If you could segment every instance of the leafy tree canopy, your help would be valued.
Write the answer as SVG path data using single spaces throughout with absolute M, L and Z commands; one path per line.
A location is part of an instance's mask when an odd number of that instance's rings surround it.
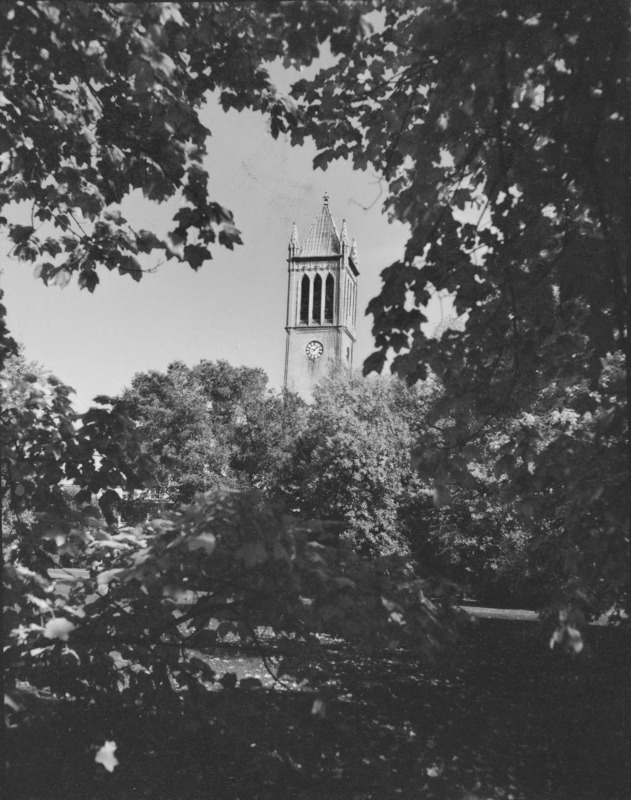
M 334 681 L 322 645 L 328 636 L 341 636 L 367 654 L 382 648 L 410 647 L 421 658 L 430 658 L 451 638 L 462 616 L 454 607 L 450 585 L 418 579 L 405 558 L 366 559 L 347 547 L 332 546 L 326 524 L 301 522 L 255 493 L 239 490 L 198 492 L 192 501 L 133 527 L 117 528 L 101 517 L 97 508 L 76 508 L 81 498 L 91 501 L 95 494 L 109 503 L 109 495 L 139 487 L 139 467 L 148 460 L 119 404 L 78 417 L 67 398 L 72 390 L 44 373 L 30 373 L 20 361 L 12 370 L 3 428 L 3 484 L 17 516 L 22 507 L 43 511 L 37 531 L 19 529 L 30 545 L 3 567 L 5 651 L 10 708 L 19 719 L 23 710 L 18 703 L 20 682 L 87 707 L 96 703 L 119 725 L 121 716 L 141 709 L 149 717 L 200 716 L 210 704 L 212 685 L 235 689 L 238 680 L 233 673 L 223 675 L 214 668 L 218 651 L 236 639 L 255 649 L 276 681 L 284 676 L 322 686 Z M 170 426 L 169 411 L 183 427 L 188 441 L 187 413 L 196 407 L 187 397 L 174 409 L 172 390 L 185 388 L 185 377 L 220 398 L 217 416 L 226 425 L 249 401 L 247 390 L 266 385 L 259 370 L 233 370 L 225 364 L 204 362 L 191 370 L 176 362 L 166 375 L 138 376 L 141 401 L 153 396 L 152 413 L 162 412 L 159 422 Z M 64 484 L 69 478 L 79 490 L 72 505 L 64 493 Z M 248 677 L 238 688 L 250 690 L 261 682 Z M 47 559 L 36 546 L 42 541 L 52 544 Z M 58 567 L 75 567 L 48 572 L 51 561 Z M 130 455 L 138 456 L 131 471 Z
M 364 378 L 338 373 L 324 381 L 316 388 L 313 405 L 308 409 L 306 423 L 292 443 L 292 454 L 281 476 L 281 486 L 295 509 L 308 518 L 338 521 L 341 527 L 341 540 L 362 552 L 374 555 L 409 551 L 400 517 L 406 495 L 412 491 L 411 447 L 414 441 L 412 429 L 419 424 L 428 400 L 396 378 Z
M 270 489 L 287 455 L 289 440 L 300 420 L 300 402 L 291 398 L 286 399 L 267 389 L 267 377 L 261 369 L 234 367 L 224 361 L 203 361 L 191 368 L 180 362 L 173 362 L 164 374 L 156 371 L 135 375 L 131 386 L 122 393 L 120 406 L 142 431 L 150 453 L 156 461 L 155 474 L 156 482 L 151 492 L 172 507 L 181 502 L 191 502 L 197 492 L 221 488 Z M 134 506 L 139 498 L 133 498 L 129 505 Z
M 410 223 L 412 233 L 403 261 L 385 270 L 383 293 L 371 303 L 378 351 L 366 368 L 380 368 L 389 350 L 400 353 L 394 369 L 412 378 L 423 377 L 426 363 L 442 376 L 475 376 L 489 387 L 478 403 L 489 412 L 505 407 L 516 394 L 521 397 L 538 371 L 555 374 L 566 351 L 557 340 L 568 330 L 588 336 L 597 357 L 616 347 L 624 333 L 627 305 L 625 291 L 629 248 L 628 193 L 629 8 L 623 1 L 597 9 L 582 0 L 553 5 L 540 2 L 453 2 L 426 5 L 415 13 L 416 3 L 385 2 L 385 26 L 364 40 L 313 81 L 298 81 L 292 94 L 308 105 L 307 129 L 322 149 L 316 163 L 324 168 L 333 158 L 348 157 L 360 169 L 372 164 L 388 183 L 386 206 L 397 219 Z M 431 286 L 452 293 L 457 313 L 468 315 L 466 336 L 429 341 L 419 328 Z M 498 338 L 511 342 L 496 365 L 485 353 L 498 353 Z M 519 361 L 519 384 L 513 387 L 514 363 Z M 579 331 L 570 323 L 581 313 Z
M 74 547 L 65 542 L 72 532 L 76 533 L 93 517 L 108 516 L 112 506 L 123 492 L 139 488 L 151 480 L 151 462 L 144 452 L 128 419 L 114 401 L 105 396 L 96 398 L 96 405 L 83 414 L 76 413 L 71 400 L 72 389 L 37 365 L 27 363 L 21 354 L 10 357 L 4 367 L 2 379 L 2 409 L 1 458 L 3 506 L 11 519 L 17 535 L 22 537 L 23 554 L 38 539 L 25 536 L 26 529 L 36 522 L 40 536 L 58 544 L 62 552 L 73 553 Z M 33 567 L 34 560 L 26 558 Z
M 45 282 L 65 285 L 76 272 L 81 287 L 94 291 L 100 266 L 141 280 L 143 255 L 157 252 L 199 268 L 211 255 L 210 245 L 217 243 L 231 249 L 241 241 L 231 212 L 208 195 L 209 176 L 202 165 L 210 132 L 198 119 L 206 91 L 218 91 L 224 110 L 251 108 L 269 114 L 274 138 L 294 120 L 293 103 L 277 95 L 264 64 L 280 57 L 292 64 L 309 63 L 319 52 L 319 43 L 329 38 L 335 52 L 352 41 L 359 29 L 363 4 L 293 3 L 152 3 L 18 2 L 2 5 L 0 32 L 4 81 L 0 105 L 2 170 L 0 184 L 0 202 L 25 201 L 32 205 L 31 223 L 8 226 L 16 256 L 36 264 L 36 272 Z M 131 228 L 121 214 L 120 202 L 135 189 L 158 203 L 177 195 L 182 201 L 168 236 Z
M 556 522 L 564 533 L 563 558 L 568 590 L 564 601 L 595 603 L 594 587 L 601 581 L 617 587 L 617 602 L 625 602 L 624 577 L 602 566 L 615 563 L 629 576 L 628 543 L 628 441 L 629 281 L 631 274 L 631 175 L 629 109 L 631 102 L 631 32 L 629 3 L 615 1 L 599 8 L 584 0 L 560 3 L 451 0 L 446 3 L 383 2 L 384 24 L 311 81 L 296 82 L 292 95 L 308 110 L 304 125 L 321 149 L 315 164 L 324 168 L 335 158 L 350 158 L 357 168 L 376 167 L 387 186 L 386 209 L 412 229 L 403 260 L 384 269 L 382 292 L 370 303 L 377 351 L 365 363 L 365 371 L 380 370 L 393 354 L 393 370 L 412 383 L 434 371 L 446 388 L 438 415 L 449 421 L 439 452 L 419 450 L 419 464 L 434 481 L 439 496 L 447 497 L 449 485 L 471 483 L 474 452 L 468 445 L 479 443 L 495 418 L 515 419 L 514 428 L 496 455 L 498 474 L 506 476 L 527 517 L 543 514 L 552 497 L 557 504 Z M 465 323 L 461 331 L 447 330 L 437 340 L 424 334 L 425 309 L 434 290 L 447 290 Z M 570 415 L 589 415 L 588 427 L 562 432 L 556 413 L 565 407 Z M 604 389 L 614 371 L 619 388 L 622 395 Z M 603 473 L 598 466 L 605 462 L 619 465 Z M 301 142 L 306 130 L 298 127 L 293 140 Z M 579 443 L 584 433 L 591 444 L 587 450 Z

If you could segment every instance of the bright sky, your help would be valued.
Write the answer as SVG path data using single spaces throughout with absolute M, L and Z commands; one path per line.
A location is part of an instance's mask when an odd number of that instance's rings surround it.
M 330 209 L 339 229 L 346 218 L 350 237 L 357 239 L 360 262 L 356 367 L 372 352 L 371 319 L 362 312 L 380 289 L 380 270 L 402 256 L 407 233 L 403 224 L 390 224 L 383 214 L 379 183 L 373 174 L 353 171 L 349 163 L 333 163 L 326 172 L 312 170 L 313 145 L 292 148 L 287 141 L 272 139 L 265 117 L 248 111 L 224 113 L 212 97 L 201 119 L 211 131 L 208 164 L 211 198 L 232 210 L 245 244 L 231 251 L 216 245 L 212 260 L 195 273 L 190 267 L 169 261 L 137 283 L 126 276 L 100 271 L 101 282 L 93 294 L 79 289 L 74 278 L 65 289 L 45 285 L 33 277 L 31 264 L 22 264 L 8 257 L 10 246 L 6 240 L 0 244 L 8 324 L 13 335 L 25 348 L 25 357 L 38 362 L 76 390 L 76 406 L 83 411 L 96 394 L 118 394 L 138 371 L 164 370 L 172 360 L 182 360 L 190 366 L 205 358 L 264 368 L 274 389 L 282 386 L 284 362 L 287 271 L 287 247 L 294 220 L 302 240 L 322 206 L 323 193 L 330 193 Z M 153 204 L 137 195 L 123 205 L 123 214 L 133 226 L 162 231 L 169 228 L 177 203 Z M 16 221 L 25 222 L 31 211 L 22 207 L 9 215 Z M 437 304 L 430 324 L 440 323 L 441 310 Z

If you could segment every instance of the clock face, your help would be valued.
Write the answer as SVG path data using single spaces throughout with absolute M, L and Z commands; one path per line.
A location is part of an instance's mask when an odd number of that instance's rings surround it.
M 321 357 L 324 349 L 322 344 L 317 341 L 312 341 L 307 344 L 305 351 L 307 356 L 311 361 L 315 361 Z

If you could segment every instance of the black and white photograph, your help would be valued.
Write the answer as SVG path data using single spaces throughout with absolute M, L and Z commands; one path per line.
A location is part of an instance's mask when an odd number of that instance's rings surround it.
M 3 796 L 11 800 L 629 800 L 631 796 L 631 371 L 631 5 L 628 0 L 235 0 L 197 2 L 3 1 L 0 8 L 0 332 L 4 723 Z

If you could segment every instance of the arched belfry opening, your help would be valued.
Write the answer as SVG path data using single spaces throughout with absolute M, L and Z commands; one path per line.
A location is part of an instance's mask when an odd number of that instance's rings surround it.
M 316 274 L 314 281 L 312 316 L 312 322 L 317 325 L 321 324 L 321 315 L 322 293 L 322 280 L 320 275 Z
M 346 220 L 339 233 L 329 207 L 329 197 L 325 194 L 322 209 L 313 222 L 305 238 L 301 241 L 295 224 L 290 238 L 288 258 L 288 295 L 286 329 L 285 387 L 309 400 L 315 385 L 332 367 L 352 368 L 355 339 L 357 281 L 359 274 L 356 242 L 349 243 Z
M 333 276 L 329 274 L 326 279 L 325 286 L 325 302 L 324 321 L 329 324 L 332 324 L 334 318 L 333 314 L 334 302 L 335 280 Z
M 308 324 L 309 322 L 310 289 L 310 280 L 308 276 L 304 274 L 300 286 L 300 318 L 299 320 L 301 324 Z

